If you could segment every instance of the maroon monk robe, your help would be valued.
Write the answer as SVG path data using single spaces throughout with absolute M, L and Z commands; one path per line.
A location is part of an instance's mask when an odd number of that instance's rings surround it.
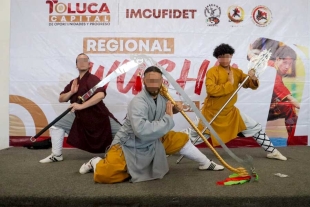
M 67 143 L 77 148 L 93 153 L 104 153 L 109 145 L 111 144 L 112 140 L 111 128 L 109 118 L 110 117 L 119 123 L 113 115 L 108 109 L 102 101 L 94 105 L 89 107 L 82 110 L 75 111 L 76 117 L 72 125 L 67 141 Z M 100 80 L 98 77 L 88 72 L 80 79 L 79 77 L 77 78 L 79 87 L 77 93 L 76 93 L 70 97 L 70 103 L 78 102 L 78 97 L 83 95 L 98 83 Z M 65 88 L 61 93 L 66 93 L 70 91 L 73 79 Z M 101 87 L 96 90 L 94 94 L 98 92 L 104 92 L 106 96 L 106 87 Z

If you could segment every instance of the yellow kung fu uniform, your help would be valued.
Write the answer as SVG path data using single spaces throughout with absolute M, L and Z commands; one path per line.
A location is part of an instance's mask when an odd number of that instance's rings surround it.
M 206 86 L 207 96 L 204 101 L 204 104 L 201 111 L 204 116 L 207 120 L 209 122 L 216 114 L 231 96 L 234 92 L 247 76 L 243 71 L 237 68 L 232 68 L 234 80 L 234 84 L 231 84 L 228 80 L 228 73 L 223 67 L 219 66 L 214 66 L 207 72 L 206 79 Z M 242 119 L 240 114 L 239 109 L 234 106 L 237 101 L 237 93 L 230 101 L 223 110 L 213 122 L 211 125 L 218 134 L 225 144 L 226 143 L 235 138 L 238 133 L 246 129 L 246 127 Z M 243 86 L 245 88 L 257 89 L 259 84 L 258 81 L 253 81 L 250 77 Z M 218 146 L 219 144 L 212 134 L 211 135 L 213 146 Z M 198 127 L 201 132 L 204 128 L 204 124 L 200 120 Z M 210 134 L 209 129 L 204 133 Z

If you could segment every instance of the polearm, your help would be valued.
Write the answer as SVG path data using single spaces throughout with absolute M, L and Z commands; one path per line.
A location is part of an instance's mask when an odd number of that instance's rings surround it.
M 124 64 L 119 67 L 114 71 L 102 80 L 87 92 L 82 96 L 79 96 L 79 99 L 77 103 L 82 103 L 88 100 L 94 93 L 97 89 L 105 85 L 109 82 L 114 79 L 118 76 L 123 74 L 136 67 L 143 63 L 143 59 L 136 58 Z M 35 142 L 38 137 L 62 118 L 68 113 L 71 111 L 71 108 L 69 108 L 56 118 L 39 132 L 35 135 L 30 138 L 31 142 Z
M 231 171 L 238 174 L 240 176 L 247 176 L 254 173 L 254 169 L 248 170 L 242 167 L 236 168 L 235 168 L 231 166 L 227 163 L 224 160 L 212 146 L 203 135 L 195 125 L 186 114 L 182 109 L 180 112 L 189 123 L 199 135 L 200 136 L 202 136 L 202 138 L 207 145 L 214 154 L 224 166 L 225 167 Z M 160 90 L 160 94 L 169 100 L 170 100 L 173 105 L 177 104 L 176 103 L 173 99 L 168 92 L 168 89 L 163 85 L 162 85 Z
M 188 96 L 183 90 L 180 86 L 164 68 L 150 57 L 143 55 L 139 55 L 135 57 L 144 59 L 145 64 L 149 63 L 148 62 L 152 65 L 156 65 L 163 73 L 168 80 L 173 86 L 181 95 L 189 105 L 198 118 L 202 121 L 205 126 L 209 127 L 210 133 L 213 134 L 216 139 L 222 147 L 233 159 L 242 164 L 244 165 L 248 174 L 253 174 L 255 169 L 253 165 L 253 158 L 247 154 L 245 159 L 241 159 L 230 150 L 220 138 L 216 132 L 201 113 L 195 105 Z M 256 60 L 254 57 L 249 63 L 250 66 L 250 63 L 257 65 L 256 63 L 260 62 L 258 58 L 260 57 L 261 58 L 263 53 L 261 51 L 260 56 L 257 56 Z M 264 62 L 259 65 L 262 65 L 265 69 L 267 65 L 267 61 Z M 271 54 L 270 52 L 264 51 L 270 54 L 265 58 L 269 59 Z M 259 71 L 261 70 L 257 70 L 256 72 L 257 78 L 259 75 Z M 248 67 L 249 68 L 253 68 L 254 66 L 255 65 Z M 201 134 L 199 130 L 198 130 L 197 134 Z M 206 139 L 205 138 L 202 134 L 202 139 Z M 245 172 L 244 169 L 243 167 L 242 171 Z M 252 176 L 251 178 L 251 182 L 253 180 Z M 210 143 L 205 143 L 208 144 Z
M 226 102 L 213 118 L 210 120 L 209 124 L 211 125 L 213 122 L 218 116 L 230 101 L 241 88 L 246 81 L 247 81 L 249 77 L 248 75 L 245 79 L 236 90 Z M 176 162 L 177 164 L 183 159 L 184 155 L 181 155 L 179 159 Z M 200 136 L 198 136 L 193 142 L 194 146 L 195 144 L 200 138 Z M 208 128 L 209 127 L 205 127 L 201 132 L 202 135 Z
M 200 118 L 205 126 L 208 126 L 210 131 L 218 141 L 222 147 L 233 159 L 242 164 L 245 168 L 242 168 L 234 169 L 231 167 L 227 166 L 228 169 L 235 171 L 244 175 L 245 173 L 247 174 L 251 174 L 255 173 L 255 169 L 253 165 L 253 158 L 247 154 L 245 159 L 241 159 L 230 150 L 220 138 L 213 128 L 209 124 L 208 122 L 196 106 L 191 100 L 181 87 L 173 78 L 163 67 L 150 57 L 143 55 L 139 55 L 136 57 L 143 58 L 146 65 L 148 65 L 149 62 L 152 66 L 154 65 L 158 67 L 162 72 L 165 77 L 166 77 L 168 81 L 176 90 L 183 98 L 186 102 L 192 109 L 196 116 Z M 221 159 L 221 163 L 226 167 L 227 163 L 222 161 L 224 161 L 225 160 Z M 197 133 L 199 134 L 200 132 L 198 129 Z M 206 142 L 207 146 L 210 143 Z M 187 121 L 190 118 L 186 118 Z M 184 114 L 187 115 L 183 112 L 182 115 Z M 218 152 L 216 156 L 219 155 Z M 205 137 L 203 137 L 205 140 L 206 141 Z M 251 177 L 251 181 L 253 180 Z M 194 123 L 193 125 L 190 126 L 194 126 Z
M 263 73 L 267 65 L 266 64 L 270 58 L 271 55 L 270 50 L 263 50 L 259 56 L 255 56 L 250 62 L 252 61 L 252 64 L 254 61 L 254 68 L 250 67 L 250 71 L 252 69 L 254 69 L 255 72 L 257 76 L 258 76 Z M 218 116 L 226 106 L 237 93 L 249 78 L 249 76 L 248 75 L 235 91 L 221 108 L 211 120 L 209 123 L 211 125 L 213 122 Z M 177 165 L 183 159 L 184 155 L 181 155 L 177 161 L 176 160 Z M 200 136 L 198 136 L 193 142 L 194 145 L 200 138 Z M 208 128 L 209 127 L 205 127 L 201 132 L 202 135 Z

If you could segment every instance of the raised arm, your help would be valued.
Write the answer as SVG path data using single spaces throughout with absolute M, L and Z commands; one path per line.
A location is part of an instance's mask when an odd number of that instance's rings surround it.
M 148 105 L 141 100 L 137 101 L 131 102 L 129 107 L 128 114 L 133 131 L 136 136 L 142 139 L 142 138 L 146 140 L 155 140 L 163 136 L 173 128 L 175 124 L 174 123 L 173 119 L 172 114 L 169 114 L 170 112 L 167 113 L 167 109 L 165 115 L 160 120 L 156 121 L 149 121 L 148 118 Z M 171 107 L 171 113 L 172 113 L 172 109 Z
M 218 80 L 219 80 L 218 73 L 217 73 L 213 71 L 208 71 L 206 77 L 206 85 L 207 93 L 211 96 L 219 97 L 222 96 L 226 95 L 232 92 L 233 90 L 233 84 L 234 82 L 233 73 L 232 70 L 229 78 L 228 78 L 226 82 L 221 84 L 217 84 Z

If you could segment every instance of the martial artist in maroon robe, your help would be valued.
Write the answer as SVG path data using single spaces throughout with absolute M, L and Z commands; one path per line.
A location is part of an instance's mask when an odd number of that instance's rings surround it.
M 67 141 L 67 143 L 75 147 L 89 152 L 96 153 L 100 153 L 105 152 L 106 148 L 111 144 L 112 140 L 111 126 L 110 125 L 109 117 L 113 118 L 114 120 L 118 122 L 102 101 L 94 105 L 89 107 L 82 110 L 75 110 L 76 117 L 72 125 Z M 76 83 L 79 85 L 78 92 L 71 96 L 70 102 L 73 103 L 78 101 L 78 97 L 83 95 L 100 81 L 98 77 L 88 72 L 81 78 L 77 78 L 78 82 Z M 62 93 L 66 93 L 70 91 L 73 79 L 65 88 Z M 101 87 L 96 90 L 94 94 L 99 92 L 103 92 L 106 97 L 106 91 L 105 87 Z
M 82 53 L 77 56 L 76 65 L 79 72 L 79 76 L 70 82 L 60 94 L 59 98 L 59 102 L 66 102 L 70 101 L 71 112 L 67 114 L 50 128 L 50 132 L 52 145 L 52 154 L 39 161 L 42 163 L 49 163 L 63 160 L 62 151 L 65 133 L 69 134 L 67 142 L 71 145 L 77 148 L 93 153 L 104 153 L 111 143 L 113 137 L 119 129 L 121 125 L 111 113 L 102 101 L 106 95 L 106 87 L 99 87 L 90 98 L 81 103 L 77 103 L 79 100 L 79 96 L 82 96 L 100 82 L 99 78 L 89 72 L 90 61 L 87 55 Z

